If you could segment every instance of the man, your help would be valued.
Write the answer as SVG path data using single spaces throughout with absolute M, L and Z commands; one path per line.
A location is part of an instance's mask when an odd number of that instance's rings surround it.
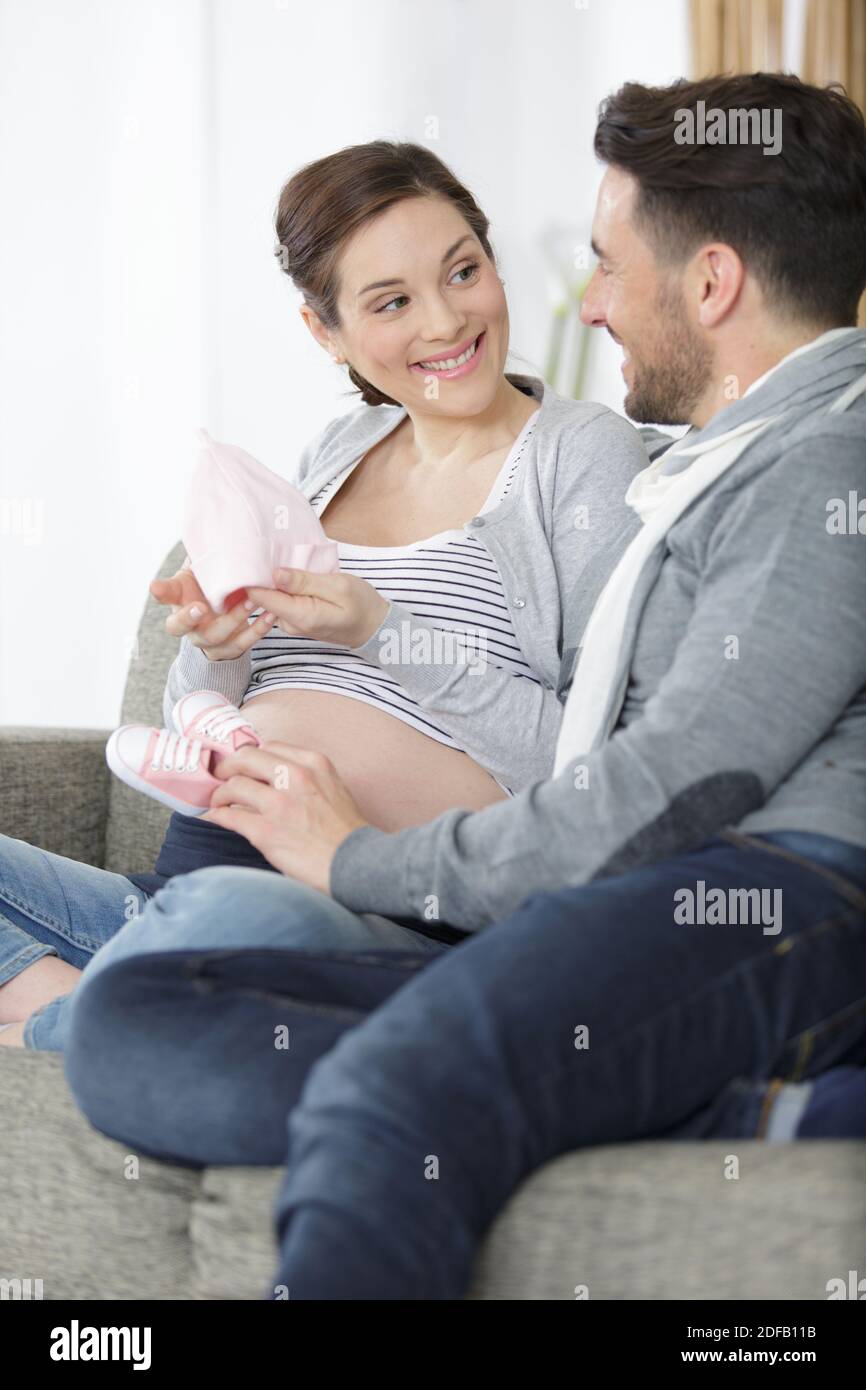
M 860 505 L 866 474 L 866 334 L 853 326 L 866 278 L 866 127 L 845 96 L 782 76 L 755 74 L 652 89 L 629 84 L 603 104 L 594 144 L 606 167 L 592 233 L 599 262 L 581 313 L 622 345 L 631 418 L 692 427 L 633 482 L 627 497 L 645 523 L 617 566 L 589 621 L 562 723 L 555 777 L 481 813 L 455 811 L 393 836 L 365 825 L 326 759 L 279 743 L 225 759 L 209 818 L 244 835 L 287 877 L 260 889 L 221 867 L 185 876 L 160 894 L 162 927 L 174 916 L 193 931 L 155 937 L 152 952 L 81 978 L 66 1061 L 72 1090 L 95 1125 L 150 1152 L 194 1162 L 280 1162 L 288 1118 L 288 1167 L 279 1202 L 280 1287 L 296 1298 L 451 1298 L 466 1292 L 479 1240 L 517 1185 L 542 1162 L 579 1146 L 650 1136 L 767 1132 L 753 1105 L 769 1079 L 810 1082 L 844 1062 L 859 1085 L 866 1054 L 866 573 Z M 275 913 L 282 893 L 306 913 L 348 910 L 447 923 L 470 938 L 434 955 L 204 950 L 208 912 Z M 771 112 L 782 127 L 773 144 L 700 142 L 681 114 Z M 761 120 L 726 126 L 759 135 Z

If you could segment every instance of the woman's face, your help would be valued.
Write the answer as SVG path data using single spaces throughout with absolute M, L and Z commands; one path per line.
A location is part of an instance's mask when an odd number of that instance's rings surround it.
M 338 265 L 340 330 L 326 334 L 327 343 L 374 387 L 412 410 L 466 417 L 484 410 L 494 398 L 504 372 L 509 336 L 507 303 L 497 271 L 460 212 L 443 197 L 421 196 L 400 201 L 358 231 L 345 246 Z

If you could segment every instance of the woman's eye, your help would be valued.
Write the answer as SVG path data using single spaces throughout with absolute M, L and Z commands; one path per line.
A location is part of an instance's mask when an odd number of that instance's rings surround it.
M 461 283 L 468 283 L 468 279 L 479 269 L 479 263 L 475 262 L 471 262 L 464 266 L 454 273 L 457 275 L 467 275 L 467 279 L 459 282 Z
M 374 312 L 378 313 L 382 313 L 390 309 L 391 305 L 396 304 L 398 300 L 406 300 L 408 296 L 402 295 L 400 296 L 396 296 L 385 304 L 376 309 Z
M 457 276 L 465 276 L 458 282 L 463 284 L 468 283 L 479 269 L 479 262 L 471 262 L 457 270 L 452 277 L 452 281 Z M 397 312 L 392 307 L 400 301 L 407 301 L 408 297 L 404 295 L 400 295 L 393 298 L 373 311 L 378 314 Z

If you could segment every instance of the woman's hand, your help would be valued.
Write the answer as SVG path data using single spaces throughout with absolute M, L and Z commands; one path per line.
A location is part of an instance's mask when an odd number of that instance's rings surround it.
M 380 625 L 391 606 L 366 580 L 341 572 L 320 574 L 294 569 L 278 569 L 274 576 L 277 585 L 275 589 L 248 587 L 248 592 L 256 603 L 267 606 L 275 615 L 277 626 L 289 635 L 300 635 L 348 647 L 358 647 L 364 644 Z
M 210 661 L 235 659 L 268 633 L 274 624 L 274 613 L 265 611 L 251 623 L 247 621 L 250 611 L 259 605 L 250 600 L 241 602 L 224 614 L 216 615 L 208 604 L 196 580 L 187 557 L 183 566 L 170 579 L 156 579 L 149 584 L 151 594 L 161 603 L 172 606 L 172 611 L 166 620 L 166 630 L 173 636 L 188 636 L 191 643 L 203 651 Z
M 356 829 L 367 824 L 326 755 L 276 741 L 257 746 L 248 745 L 221 759 L 213 770 L 222 783 L 213 793 L 209 810 L 198 819 L 215 823 L 244 836 L 278 871 L 326 894 L 330 892 L 330 868 L 339 845 Z

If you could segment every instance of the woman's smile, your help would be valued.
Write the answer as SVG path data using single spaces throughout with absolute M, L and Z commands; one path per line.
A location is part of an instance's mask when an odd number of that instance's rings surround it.
M 450 353 L 437 354 L 427 359 L 411 364 L 410 370 L 424 376 L 434 373 L 438 377 L 450 379 L 467 375 L 474 370 L 482 356 L 486 339 L 486 330 L 483 330 L 477 337 L 468 341 Z

